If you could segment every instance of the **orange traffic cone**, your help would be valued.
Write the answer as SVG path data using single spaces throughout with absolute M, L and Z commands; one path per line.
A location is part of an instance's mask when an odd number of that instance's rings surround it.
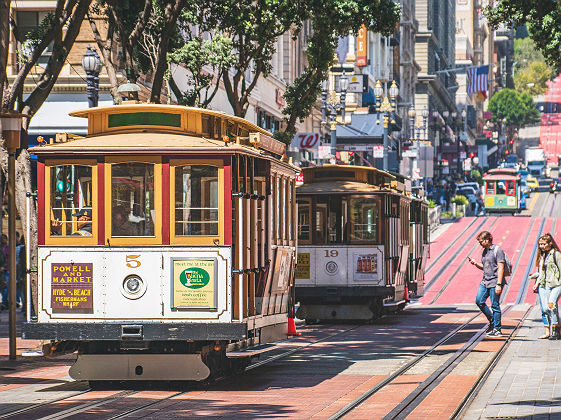
M 406 283 L 404 290 L 404 300 L 407 302 L 409 302 L 408 289 L 407 285 Z
M 297 336 L 302 335 L 296 331 L 296 328 L 294 318 L 288 318 L 288 335 Z

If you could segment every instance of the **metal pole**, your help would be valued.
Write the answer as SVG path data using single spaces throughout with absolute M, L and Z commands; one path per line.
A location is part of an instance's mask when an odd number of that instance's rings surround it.
M 337 158 L 336 157 L 336 153 L 337 141 L 336 130 L 337 122 L 336 120 L 332 120 L 331 122 L 330 120 L 330 125 L 331 153 L 336 162 Z
M 386 171 L 388 170 L 388 157 L 387 153 L 388 145 L 388 114 L 386 111 L 384 114 L 384 122 L 383 143 L 383 170 Z
M 9 296 L 8 300 L 9 308 L 9 359 L 14 360 L 16 359 L 16 270 L 16 216 L 15 193 L 15 150 L 10 150 L 8 157 L 8 212 L 9 218 L 8 222 L 9 268 Z
M 27 192 L 26 224 L 27 223 L 25 246 L 26 252 L 26 296 L 27 316 L 30 317 L 31 315 L 31 301 L 32 297 L 31 290 L 31 274 L 30 270 L 31 266 L 31 250 L 30 246 L 31 228 L 30 224 L 31 216 L 31 204 L 32 194 Z

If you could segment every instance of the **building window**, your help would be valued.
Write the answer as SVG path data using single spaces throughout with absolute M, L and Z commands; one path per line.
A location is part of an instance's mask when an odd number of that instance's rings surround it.
M 257 125 L 262 128 L 274 134 L 274 132 L 280 129 L 280 125 L 281 121 L 272 115 L 260 109 L 257 113 Z
M 41 23 L 50 12 L 46 11 L 17 11 L 16 14 L 16 38 L 19 44 L 24 44 L 26 41 L 29 33 L 37 29 Z M 42 54 L 37 63 L 40 65 L 46 65 L 53 51 L 53 42 L 51 42 Z

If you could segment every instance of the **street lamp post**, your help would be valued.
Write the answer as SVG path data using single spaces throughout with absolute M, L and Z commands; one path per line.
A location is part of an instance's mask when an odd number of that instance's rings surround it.
M 427 122 L 429 114 L 429 111 L 426 106 L 425 106 L 421 112 L 422 119 L 423 139 L 428 142 L 427 133 Z M 425 161 L 423 167 L 423 181 L 426 191 L 426 168 L 427 164 L 426 159 L 426 152 L 425 155 Z M 419 159 L 420 157 L 420 149 L 418 149 Z
M 389 97 L 384 94 L 384 90 L 379 80 L 375 84 L 374 92 L 376 99 L 377 111 L 383 113 L 383 122 L 384 126 L 383 141 L 383 170 L 388 171 L 388 142 L 389 116 L 396 108 L 396 99 L 399 94 L 399 89 L 395 81 L 392 81 L 390 88 L 388 89 Z M 391 123 L 394 123 L 393 119 Z
M 327 116 L 329 115 L 331 145 L 331 154 L 336 163 L 336 156 L 337 138 L 336 133 L 337 119 L 337 115 L 340 110 L 342 123 L 345 124 L 345 103 L 348 84 L 348 79 L 344 71 L 342 75 L 339 79 L 340 87 L 340 98 L 338 103 L 335 89 L 332 90 L 330 97 L 328 101 L 328 95 L 329 81 L 325 79 L 322 83 L 322 104 L 321 108 L 322 114 L 322 124 L 327 124 Z
M 7 112 L 0 115 L 2 127 L 2 135 L 8 154 L 8 236 L 9 258 L 9 279 L 8 283 L 9 295 L 8 299 L 9 309 L 9 359 L 16 360 L 16 215 L 15 192 L 15 157 L 17 149 L 20 147 L 20 135 L 23 115 L 15 112 Z M 29 242 L 25 245 L 29 247 Z
M 415 127 L 415 123 L 416 111 L 413 104 L 411 104 L 408 114 L 410 121 L 410 140 L 412 144 L 415 139 L 414 133 Z M 419 142 L 417 142 L 416 149 L 416 158 L 413 167 L 412 176 L 414 175 L 416 171 L 419 167 Z
M 88 104 L 90 108 L 98 106 L 99 80 L 99 75 L 101 68 L 101 60 L 95 49 L 88 46 L 87 50 L 82 59 L 82 66 L 86 74 Z

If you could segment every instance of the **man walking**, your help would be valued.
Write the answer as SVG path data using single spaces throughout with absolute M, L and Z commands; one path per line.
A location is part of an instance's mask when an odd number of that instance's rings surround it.
M 489 321 L 489 325 L 487 331 L 487 336 L 498 337 L 502 336 L 501 327 L 501 318 L 500 297 L 504 283 L 505 255 L 503 250 L 498 246 L 492 243 L 493 239 L 492 234 L 486 230 L 478 234 L 477 239 L 483 250 L 481 263 L 479 263 L 471 257 L 467 257 L 470 263 L 483 271 L 483 277 L 476 296 L 476 304 Z M 490 297 L 492 312 L 486 304 L 486 300 Z

